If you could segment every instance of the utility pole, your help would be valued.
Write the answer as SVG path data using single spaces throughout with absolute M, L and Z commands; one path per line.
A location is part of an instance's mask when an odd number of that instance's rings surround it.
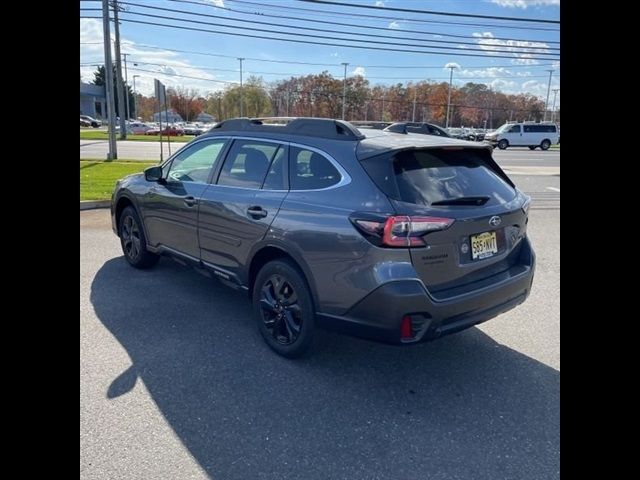
M 135 81 L 136 77 L 140 77 L 140 75 L 133 75 L 133 84 L 134 104 L 134 111 L 135 117 L 133 118 L 137 118 L 138 117 L 137 102 L 136 85 Z
M 104 55 L 105 61 L 105 86 L 107 105 L 107 109 L 109 129 L 109 151 L 107 156 L 107 160 L 112 160 L 117 159 L 117 150 L 115 134 L 115 111 L 113 75 L 113 68 L 111 54 L 110 29 L 109 18 L 109 5 L 108 0 L 102 0 L 103 26 Z
M 286 116 L 289 117 L 290 107 L 290 90 L 291 89 L 287 88 L 287 101 L 286 106 L 287 104 L 286 112 Z
M 559 89 L 553 89 L 554 95 L 553 103 L 552 112 L 551 122 L 553 123 L 555 120 L 555 109 L 557 92 L 561 89 L 557 88 Z
M 543 121 L 546 121 L 547 112 L 548 108 L 549 98 L 551 81 L 552 79 L 553 69 L 548 69 L 550 70 L 545 70 L 550 73 L 549 78 L 547 93 L 545 105 L 545 113 L 544 111 Z
M 124 58 L 125 76 L 124 85 L 126 104 L 125 103 L 126 118 L 129 119 L 131 118 L 130 113 L 130 109 L 128 93 L 128 84 L 127 63 L 127 53 L 123 53 L 125 54 L 122 54 Z
M 384 114 L 385 94 L 383 91 L 382 98 L 382 105 L 381 118 L 381 122 L 384 121 Z
M 348 63 L 343 62 L 341 63 L 344 67 L 343 90 L 343 94 L 342 115 L 342 120 L 345 120 L 346 99 L 346 86 L 347 70 L 347 66 L 350 64 Z
M 454 68 L 457 68 L 453 65 L 450 66 L 446 68 L 450 68 L 450 78 L 448 94 L 447 110 L 446 119 L 446 125 L 445 129 L 449 127 L 450 109 L 451 98 L 452 80 L 453 72 Z
M 243 76 L 242 63 L 244 59 L 239 57 L 238 59 L 240 63 L 240 117 L 243 117 Z
M 118 14 L 119 8 L 117 0 L 113 0 L 112 4 L 114 12 L 115 45 L 115 55 L 117 59 L 116 70 L 116 84 L 118 96 L 118 109 L 120 121 L 120 139 L 122 140 L 126 139 L 126 128 L 125 109 L 124 94 L 121 61 L 120 45 L 119 26 Z
M 416 104 L 417 94 L 417 89 L 418 88 L 414 87 L 414 94 L 413 105 L 412 122 L 415 122 Z

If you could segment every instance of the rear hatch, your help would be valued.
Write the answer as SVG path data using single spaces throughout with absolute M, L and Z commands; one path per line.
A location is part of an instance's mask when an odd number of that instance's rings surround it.
M 408 220 L 404 229 L 415 232 L 409 248 L 414 268 L 432 295 L 442 300 L 490 285 L 511 269 L 518 268 L 520 251 L 526 231 L 528 198 L 518 190 L 491 157 L 489 149 L 451 146 L 447 147 L 407 148 L 360 160 L 363 166 L 371 178 L 389 198 L 397 216 L 403 220 Z

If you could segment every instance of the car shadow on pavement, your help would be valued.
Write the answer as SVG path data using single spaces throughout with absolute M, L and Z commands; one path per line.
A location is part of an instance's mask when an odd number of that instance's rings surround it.
M 559 371 L 498 343 L 476 328 L 428 343 L 406 347 L 380 344 L 322 331 L 310 356 L 294 361 L 279 357 L 264 344 L 253 323 L 248 297 L 164 258 L 152 271 L 133 270 L 122 257 L 107 261 L 97 273 L 91 287 L 91 301 L 98 318 L 126 350 L 134 364 L 113 380 L 105 395 L 111 399 L 128 393 L 140 378 L 170 426 L 210 477 L 225 479 L 271 478 L 368 478 L 484 478 L 559 479 Z

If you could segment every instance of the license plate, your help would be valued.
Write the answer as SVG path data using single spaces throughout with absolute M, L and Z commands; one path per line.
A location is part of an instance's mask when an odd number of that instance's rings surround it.
M 470 236 L 471 244 L 472 259 L 482 259 L 490 257 L 498 252 L 496 232 L 485 232 L 481 234 Z

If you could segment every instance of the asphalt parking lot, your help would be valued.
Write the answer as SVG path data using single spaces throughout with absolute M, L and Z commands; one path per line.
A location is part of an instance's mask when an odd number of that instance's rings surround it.
M 499 164 L 504 167 L 527 167 L 531 166 L 540 167 L 557 167 L 559 174 L 560 154 L 559 149 L 551 149 L 545 152 L 538 149 L 531 151 L 525 147 L 512 147 L 505 150 L 494 149 L 494 157 Z M 160 160 L 160 142 L 128 141 L 117 141 L 118 158 L 133 160 Z M 106 159 L 108 148 L 108 142 L 103 140 L 80 140 L 80 158 L 89 159 Z M 171 153 L 187 144 L 171 142 Z M 165 143 L 163 147 L 164 159 L 168 158 L 168 152 L 169 146 Z
M 312 356 L 295 362 L 273 355 L 255 330 L 246 296 L 164 258 L 153 271 L 131 269 L 122 257 L 117 237 L 111 232 L 108 209 L 80 212 L 81 268 L 80 276 L 81 350 L 81 473 L 82 479 L 127 478 L 311 479 L 559 479 L 559 320 L 559 175 L 519 175 L 513 180 L 534 198 L 528 229 L 538 258 L 532 294 L 525 304 L 484 324 L 437 341 L 403 348 L 384 345 L 327 332 L 320 335 Z

